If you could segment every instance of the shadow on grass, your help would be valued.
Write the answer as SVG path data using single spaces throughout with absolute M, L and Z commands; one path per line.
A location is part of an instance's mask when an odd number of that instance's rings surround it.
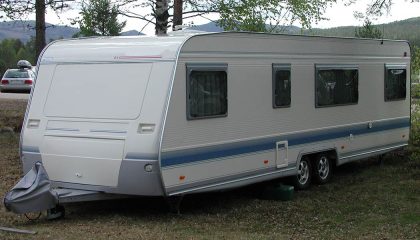
M 141 197 L 137 198 L 112 200 L 71 204 L 66 205 L 66 209 L 70 218 L 85 218 L 90 219 L 98 217 L 104 217 L 117 214 L 121 216 L 137 218 L 158 218 L 177 214 L 170 212 L 168 205 L 165 199 L 161 197 Z M 281 182 L 287 182 L 286 179 L 276 179 L 276 180 L 260 183 L 232 190 L 217 192 L 194 194 L 186 195 L 183 200 L 181 206 L 181 215 L 212 214 L 223 214 L 236 209 L 249 206 L 255 200 L 261 200 L 261 191 L 266 187 Z M 362 173 L 368 171 L 376 172 L 392 166 L 397 166 L 403 164 L 407 161 L 407 157 L 398 153 L 390 155 L 384 158 L 381 166 L 377 158 L 373 158 L 358 162 L 349 163 L 336 168 L 334 172 L 334 177 L 331 183 L 324 186 L 318 186 L 314 185 L 311 189 L 295 193 L 296 198 L 291 201 L 299 201 L 300 198 L 308 198 L 320 191 L 328 191 L 342 188 L 349 185 L 358 184 L 370 176 Z
M 177 216 L 176 213 L 171 212 L 168 204 L 165 198 L 161 197 L 141 197 L 137 198 L 123 199 L 92 202 L 76 203 L 66 205 L 66 211 L 68 211 L 69 217 L 73 217 L 89 218 L 104 217 L 117 214 L 121 216 L 139 218 L 158 218 L 166 216 Z M 232 209 L 247 205 L 250 201 L 254 200 L 258 190 L 255 186 L 222 192 L 218 192 L 194 194 L 186 195 L 182 201 L 180 209 L 182 215 L 211 214 L 220 214 L 228 212 Z

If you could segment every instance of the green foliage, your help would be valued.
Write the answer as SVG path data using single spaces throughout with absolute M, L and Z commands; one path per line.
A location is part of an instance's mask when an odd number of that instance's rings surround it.
M 413 147 L 420 148 L 420 105 L 419 107 L 420 102 L 418 100 L 413 102 L 413 107 L 412 105 L 413 110 L 411 114 L 411 127 L 410 142 Z M 419 88 L 416 89 L 417 93 L 415 94 L 420 95 Z
M 80 12 L 81 18 L 80 20 L 75 20 L 80 26 L 80 32 L 75 36 L 118 36 L 126 25 L 125 21 L 120 23 L 117 18 L 119 13 L 118 6 L 112 5 L 111 0 L 90 0 L 89 3 L 82 6 L 82 11 Z
M 412 49 L 412 57 L 411 68 L 412 80 L 418 82 L 420 79 L 418 79 L 420 75 L 420 47 L 418 46 L 414 46 Z M 420 96 L 420 92 L 419 90 L 419 94 Z
M 420 104 L 420 84 L 413 84 L 411 87 L 411 96 L 414 100 L 413 99 L 413 104 Z
M 312 1 L 302 0 L 290 0 L 286 1 L 272 0 L 250 0 L 246 1 L 230 0 L 222 0 L 218 1 L 214 1 L 211 9 L 215 9 L 220 14 L 220 18 L 218 25 L 222 27 L 226 30 L 244 31 L 273 32 L 277 32 L 283 29 L 279 26 L 292 24 L 293 22 L 298 21 L 305 28 L 310 28 L 312 23 L 323 19 L 322 15 L 329 4 L 336 2 L 336 0 L 316 0 Z M 269 23 L 269 27 L 266 27 L 266 23 Z
M 222 26 L 225 30 L 230 31 L 243 31 L 262 32 L 266 31 L 265 22 L 265 17 L 262 11 L 258 11 L 257 8 L 260 7 L 257 1 L 246 1 L 242 2 L 230 1 L 221 1 L 220 6 L 220 20 L 218 21 L 218 25 Z M 267 6 L 260 6 L 266 11 L 268 11 Z
M 32 38 L 28 43 L 24 44 L 18 39 L 6 39 L 0 42 L 0 57 L 1 55 L 0 64 L 0 74 L 2 74 L 9 68 L 17 68 L 17 62 L 22 59 L 27 60 L 33 65 L 36 65 L 35 58 L 35 54 L 34 39 Z
M 375 38 L 377 39 L 382 38 L 382 33 L 377 27 L 373 26 L 371 21 L 367 18 L 366 17 L 363 27 L 355 29 L 355 37 L 362 38 Z
M 411 146 L 415 148 L 417 153 L 417 156 L 420 156 L 420 84 L 413 84 L 411 87 L 412 106 L 411 119 L 411 125 L 410 142 Z M 416 58 L 412 62 L 412 69 L 417 68 L 417 72 L 419 71 L 418 67 L 420 56 L 420 49 L 419 47 L 415 47 L 416 54 Z

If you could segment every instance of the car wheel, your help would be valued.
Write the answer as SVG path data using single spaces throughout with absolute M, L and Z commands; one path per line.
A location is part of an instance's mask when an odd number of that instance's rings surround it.
M 316 159 L 315 159 L 313 171 L 313 176 L 315 181 L 320 184 L 324 184 L 328 182 L 330 179 L 332 175 L 332 163 L 329 157 L 325 154 L 319 154 L 321 155 L 317 155 Z
M 303 190 L 309 188 L 309 187 L 311 183 L 311 173 L 312 167 L 310 162 L 308 158 L 305 157 L 300 160 L 298 167 L 298 172 L 296 176 L 294 178 L 294 185 L 297 190 Z

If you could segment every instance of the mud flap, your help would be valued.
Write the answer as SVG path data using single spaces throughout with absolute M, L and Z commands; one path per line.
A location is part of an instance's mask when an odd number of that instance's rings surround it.
M 7 193 L 4 199 L 4 204 L 7 210 L 19 214 L 42 211 L 46 210 L 51 209 L 57 206 L 59 198 L 58 194 L 51 189 L 50 181 L 46 171 L 42 164 L 38 161 L 33 168 L 13 187 L 11 191 Z

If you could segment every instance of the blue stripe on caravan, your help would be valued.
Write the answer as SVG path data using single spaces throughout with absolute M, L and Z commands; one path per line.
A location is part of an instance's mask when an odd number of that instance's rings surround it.
M 404 118 L 402 119 L 392 120 L 384 122 L 378 122 L 374 123 L 372 128 L 367 128 L 367 123 L 355 125 L 348 127 L 342 127 L 334 129 L 329 129 L 311 132 L 293 134 L 285 136 L 274 137 L 229 144 L 222 144 L 214 146 L 198 148 L 162 153 L 161 162 L 161 167 L 166 167 L 183 164 L 233 156 L 238 155 L 275 149 L 276 142 L 284 140 L 288 141 L 289 146 L 293 146 L 347 137 L 351 134 L 356 135 L 368 134 L 378 132 L 402 128 L 410 127 L 410 118 Z

